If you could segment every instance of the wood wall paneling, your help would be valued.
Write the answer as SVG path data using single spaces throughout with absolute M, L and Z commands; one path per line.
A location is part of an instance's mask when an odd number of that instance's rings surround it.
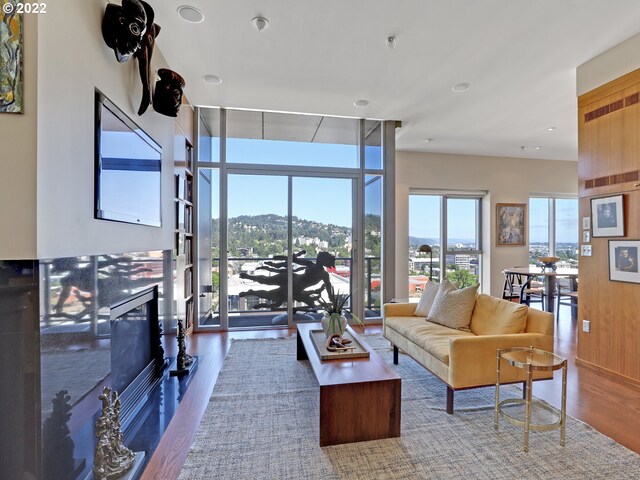
M 625 217 L 625 236 L 616 239 L 640 239 L 640 183 L 635 178 L 640 167 L 640 104 L 636 101 L 640 92 L 640 69 L 579 97 L 579 213 L 580 217 L 591 216 L 591 198 L 624 193 Z M 610 238 L 592 238 L 592 257 L 581 257 L 579 283 L 580 292 L 577 363 L 595 368 L 622 379 L 636 383 L 640 381 L 640 314 L 640 284 L 609 281 L 608 247 Z M 591 320 L 591 331 L 587 333 L 582 331 L 582 319 Z

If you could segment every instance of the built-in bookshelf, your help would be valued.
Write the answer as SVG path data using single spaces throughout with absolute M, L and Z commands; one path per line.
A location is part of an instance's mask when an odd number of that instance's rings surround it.
M 178 317 L 184 319 L 187 334 L 192 331 L 194 319 L 194 277 L 193 206 L 194 166 L 193 147 L 186 137 L 177 132 L 176 139 L 176 158 L 174 174 L 175 188 L 174 206 L 175 210 L 175 240 L 174 250 L 176 270 L 176 277 L 174 296 L 176 303 L 176 313 Z M 180 151 L 179 141 L 183 142 L 182 147 L 185 151 Z

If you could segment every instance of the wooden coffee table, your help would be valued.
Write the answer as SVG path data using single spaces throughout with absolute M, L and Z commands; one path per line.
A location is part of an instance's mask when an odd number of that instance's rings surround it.
M 297 328 L 297 360 L 309 360 L 320 387 L 320 446 L 324 446 L 397 437 L 400 437 L 401 403 L 401 378 L 351 328 L 347 327 L 348 331 L 370 352 L 369 358 L 325 360 L 321 361 L 310 337 L 310 331 L 320 329 L 320 323 L 298 323 Z

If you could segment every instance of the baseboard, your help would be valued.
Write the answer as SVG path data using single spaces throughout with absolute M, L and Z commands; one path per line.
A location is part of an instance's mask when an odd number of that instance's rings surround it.
M 616 380 L 636 386 L 640 387 L 640 381 L 630 377 L 621 374 L 576 357 L 575 360 L 575 364 L 592 370 L 612 378 Z

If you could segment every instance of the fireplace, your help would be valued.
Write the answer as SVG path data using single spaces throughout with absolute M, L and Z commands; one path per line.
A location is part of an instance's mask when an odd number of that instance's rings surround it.
M 122 405 L 121 410 L 121 420 L 124 429 L 134 419 L 146 396 L 161 379 L 166 365 L 161 340 L 161 328 L 158 315 L 158 287 L 154 286 L 143 290 L 126 298 L 114 303 L 110 307 L 111 355 L 111 387 L 119 393 Z

